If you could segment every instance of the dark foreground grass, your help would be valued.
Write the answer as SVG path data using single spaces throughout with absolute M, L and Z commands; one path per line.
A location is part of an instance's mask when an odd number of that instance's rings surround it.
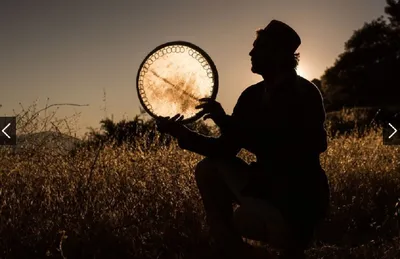
M 13 155 L 4 150 L 0 154 L 0 258 L 200 258 L 211 258 L 213 247 L 209 240 L 202 204 L 193 177 L 194 166 L 202 157 L 179 149 L 174 145 L 167 148 L 148 147 L 144 150 L 132 151 L 129 146 L 114 147 L 106 145 L 100 149 L 78 152 L 73 156 L 63 154 L 54 149 L 36 148 Z M 316 241 L 307 252 L 310 258 L 400 258 L 399 222 L 395 215 L 395 205 L 400 194 L 399 147 L 383 146 L 380 133 L 372 131 L 361 139 L 354 135 L 332 139 L 328 150 L 322 157 L 323 166 L 326 170 L 331 184 L 331 213 L 316 234 Z M 243 152 L 241 156 L 248 160 L 252 158 Z

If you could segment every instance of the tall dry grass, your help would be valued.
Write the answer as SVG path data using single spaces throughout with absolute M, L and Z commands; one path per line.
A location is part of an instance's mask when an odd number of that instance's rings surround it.
M 41 145 L 15 153 L 6 148 L 0 149 L 0 258 L 210 258 L 213 248 L 209 240 L 205 218 L 200 198 L 193 176 L 194 167 L 203 157 L 179 149 L 176 145 L 138 149 L 128 145 L 119 146 L 107 143 L 93 149 L 82 149 L 71 155 Z M 361 138 L 354 134 L 330 139 L 328 150 L 322 156 L 322 163 L 330 179 L 332 201 L 330 214 L 316 234 L 316 241 L 307 252 L 310 258 L 400 258 L 399 237 L 399 226 L 395 205 L 400 194 L 399 148 L 394 146 L 383 146 L 380 131 L 372 130 Z M 253 159 L 248 153 L 242 152 L 240 156 L 247 160 Z

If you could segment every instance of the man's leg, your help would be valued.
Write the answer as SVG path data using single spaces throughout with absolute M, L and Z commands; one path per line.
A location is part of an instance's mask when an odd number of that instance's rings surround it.
M 233 159 L 228 162 L 221 162 L 217 164 L 218 174 L 223 180 L 239 202 L 240 206 L 233 214 L 233 218 L 234 226 L 241 235 L 242 236 L 250 239 L 269 242 L 273 246 L 284 243 L 287 239 L 288 231 L 288 227 L 280 211 L 271 203 L 264 199 L 243 195 L 242 190 L 248 185 L 251 174 L 256 173 L 252 171 L 257 170 L 257 169 L 251 167 L 239 158 Z M 265 183 L 265 188 L 268 188 L 267 183 Z
M 265 200 L 259 199 L 252 197 L 242 197 L 243 205 L 234 211 L 234 224 L 242 236 L 254 240 L 266 242 L 278 249 L 285 246 L 289 236 L 289 229 L 280 211 L 270 203 Z
M 282 251 L 283 255 L 282 259 L 300 259 L 305 258 L 305 251 L 312 234 L 312 227 L 301 229 L 294 229 L 285 221 L 280 211 L 271 204 L 264 200 L 257 199 L 252 197 L 243 197 L 243 205 L 236 210 L 233 217 L 235 226 L 241 235 L 247 238 L 254 240 L 265 242 Z M 295 234 L 297 231 L 301 231 L 304 235 Z
M 252 170 L 250 166 L 242 160 L 238 158 L 226 160 L 214 160 L 207 158 L 199 163 L 196 168 L 196 179 L 199 190 L 202 197 L 211 233 L 214 237 L 222 250 L 233 258 L 252 258 L 249 256 L 268 258 L 268 251 L 261 251 L 253 249 L 243 242 L 242 236 L 255 240 L 268 241 L 268 235 L 274 241 L 285 239 L 286 229 L 286 225 L 279 211 L 266 201 L 250 197 L 246 197 L 241 194 L 243 189 L 247 186 Z M 241 205 L 234 213 L 232 205 L 233 199 Z
M 281 212 L 271 203 L 265 200 L 247 196 L 243 196 L 241 192 L 248 183 L 252 172 L 250 166 L 240 159 L 236 158 L 228 161 L 220 161 L 212 163 L 216 171 L 214 171 L 222 180 L 228 188 L 234 195 L 240 206 L 233 214 L 233 227 L 238 231 L 241 236 L 254 240 L 263 241 L 268 243 L 276 248 L 283 250 L 286 254 L 285 258 L 293 258 L 300 259 L 304 253 L 305 248 L 300 244 L 297 236 L 293 235 L 293 230 L 285 220 Z
M 204 206 L 211 234 L 214 238 L 218 246 L 226 253 L 230 253 L 235 254 L 234 248 L 239 248 L 244 245 L 241 235 L 236 230 L 233 225 L 233 202 L 237 199 L 232 191 L 219 173 L 219 163 L 224 163 L 222 162 L 206 158 L 199 162 L 195 171 L 195 177 Z M 235 177 L 241 177 L 243 182 L 246 182 L 246 174 L 244 174 Z M 242 169 L 246 169 L 246 164 L 244 161 L 241 165 Z M 233 175 L 236 172 L 232 172 Z

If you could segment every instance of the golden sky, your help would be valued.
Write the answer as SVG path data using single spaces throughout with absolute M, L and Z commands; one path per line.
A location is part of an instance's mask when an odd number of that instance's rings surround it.
M 251 73 L 249 55 L 255 35 L 255 30 L 264 27 L 273 19 L 282 20 L 294 28 L 303 40 L 299 50 L 300 54 L 300 73 L 308 79 L 319 78 L 327 67 L 331 66 L 336 58 L 343 50 L 345 41 L 366 22 L 384 14 L 385 0 L 313 0 L 281 1 L 264 0 L 232 1 L 212 0 L 130 1 L 126 0 L 92 1 L 16 0 L 0 2 L 0 97 L 0 115 L 13 115 L 13 109 L 20 111 L 19 103 L 26 107 L 37 101 L 42 108 L 49 97 L 51 103 L 89 104 L 89 107 L 61 107 L 57 113 L 59 117 L 70 115 L 75 111 L 81 113 L 79 124 L 82 132 L 89 126 L 98 127 L 100 119 L 113 115 L 115 120 L 133 118 L 139 111 L 139 103 L 136 91 L 136 74 L 140 64 L 146 55 L 157 46 L 169 41 L 182 40 L 191 42 L 203 48 L 215 62 L 220 76 L 220 88 L 217 99 L 230 114 L 239 95 L 248 86 L 259 81 L 260 77 Z M 102 100 L 105 91 L 107 101 Z

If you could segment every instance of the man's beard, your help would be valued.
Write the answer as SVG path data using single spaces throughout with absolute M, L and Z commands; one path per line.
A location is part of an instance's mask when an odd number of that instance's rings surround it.
M 257 65 L 253 64 L 251 66 L 251 71 L 256 74 L 261 74 L 261 72 L 258 68 Z
M 278 70 L 277 67 L 273 66 L 273 64 L 261 64 L 253 63 L 252 61 L 251 67 L 251 71 L 256 74 L 258 74 L 264 77 L 272 77 L 277 73 L 279 72 L 279 68 Z

